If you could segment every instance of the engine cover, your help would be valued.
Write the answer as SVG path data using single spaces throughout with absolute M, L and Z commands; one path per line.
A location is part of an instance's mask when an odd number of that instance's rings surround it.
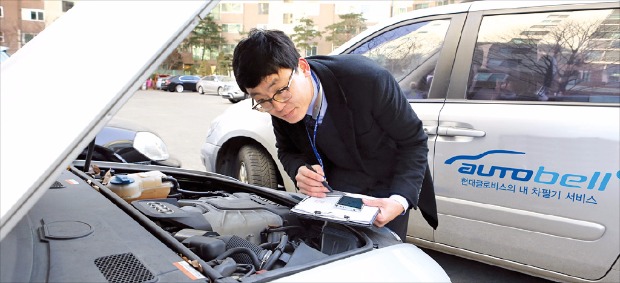
M 182 210 L 189 212 L 200 212 L 210 225 L 213 232 L 216 232 L 221 235 L 234 235 L 247 240 L 257 245 L 261 243 L 260 233 L 270 227 L 281 227 L 284 223 L 283 216 L 289 215 L 289 209 L 264 199 L 252 194 L 244 193 L 237 193 L 223 196 L 205 197 L 195 200 L 180 200 L 179 205 Z

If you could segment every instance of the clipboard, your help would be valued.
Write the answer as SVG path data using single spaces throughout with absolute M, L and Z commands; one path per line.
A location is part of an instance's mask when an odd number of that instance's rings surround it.
M 345 193 L 340 195 L 329 195 L 323 198 L 313 197 L 308 196 L 302 200 L 289 211 L 294 214 L 307 218 L 315 219 L 339 223 L 346 225 L 351 225 L 368 227 L 372 226 L 375 219 L 379 212 L 379 208 L 363 205 L 360 210 L 353 211 L 340 208 L 336 205 L 342 196 L 345 196 L 361 198 L 372 198 L 368 196 L 356 194 Z

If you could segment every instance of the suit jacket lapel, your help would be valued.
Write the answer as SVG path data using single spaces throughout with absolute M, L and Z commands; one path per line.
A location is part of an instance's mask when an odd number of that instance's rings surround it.
M 347 148 L 358 165 L 365 171 L 365 169 L 360 155 L 358 149 L 356 138 L 354 131 L 354 127 L 352 115 L 347 105 L 347 99 L 345 95 L 332 72 L 326 67 L 320 63 L 309 60 L 308 61 L 313 71 L 315 71 L 321 82 L 325 95 L 328 104 L 327 111 L 332 118 L 333 116 L 333 122 L 339 133 L 342 137 L 344 141 L 350 141 L 354 144 L 350 144 Z

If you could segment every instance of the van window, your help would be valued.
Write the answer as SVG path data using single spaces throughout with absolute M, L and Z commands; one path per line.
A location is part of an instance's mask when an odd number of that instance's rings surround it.
M 510 100 L 572 102 L 620 103 L 620 50 L 618 42 L 620 35 L 619 8 L 605 10 L 569 11 L 527 14 L 487 16 L 483 18 L 477 40 L 470 71 L 467 94 L 469 100 Z
M 428 96 L 435 68 L 450 22 L 449 20 L 432 20 L 403 26 L 384 32 L 361 45 L 350 53 L 355 54 L 361 54 L 372 59 L 390 71 L 396 79 L 407 98 L 414 99 L 424 99 Z

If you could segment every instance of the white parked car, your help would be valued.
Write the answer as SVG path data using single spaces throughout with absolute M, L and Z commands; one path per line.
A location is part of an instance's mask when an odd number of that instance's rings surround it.
M 620 247 L 620 11 L 617 1 L 479 1 L 419 10 L 388 20 L 365 31 L 337 49 L 332 54 L 361 54 L 373 59 L 393 73 L 423 123 L 428 136 L 429 160 L 433 175 L 439 215 L 439 227 L 434 231 L 426 225 L 418 212 L 411 215 L 407 241 L 424 247 L 556 281 L 583 282 L 620 282 L 619 263 Z M 278 160 L 270 115 L 251 110 L 250 100 L 231 107 L 212 123 L 201 151 L 203 162 L 207 170 L 229 175 L 248 183 L 294 192 L 294 185 Z
M 159 90 L 162 89 L 162 85 L 166 84 L 165 83 L 165 80 L 170 76 L 158 76 L 158 77 L 155 83 L 155 88 Z
M 196 87 L 198 92 L 201 94 L 214 94 L 221 95 L 222 92 L 227 89 L 238 88 L 236 82 L 232 77 L 219 75 L 209 75 L 201 78 Z
M 153 71 L 212 9 L 218 1 L 81 1 L 3 63 L 0 72 L 1 177 L 0 182 L 0 282 L 316 282 L 354 281 L 359 282 L 449 282 L 449 277 L 436 262 L 416 246 L 402 242 L 387 228 L 351 226 L 298 217 L 290 213 L 290 209 L 302 199 L 301 195 L 246 184 L 227 176 L 166 166 L 92 161 L 93 139 Z M 57 84 L 49 73 L 70 73 L 75 81 L 71 89 Z M 92 77 L 105 77 L 110 70 L 115 70 L 115 79 L 87 92 Z M 32 77 L 40 77 L 39 82 L 48 86 L 45 92 L 25 87 Z M 84 160 L 75 160 L 86 146 L 89 150 Z
M 197 90 L 200 94 L 207 94 L 207 93 L 220 95 L 222 98 L 227 99 L 232 103 L 236 103 L 246 98 L 247 97 L 239 88 L 234 78 L 228 76 L 216 75 L 210 75 L 202 77 L 196 86 Z

